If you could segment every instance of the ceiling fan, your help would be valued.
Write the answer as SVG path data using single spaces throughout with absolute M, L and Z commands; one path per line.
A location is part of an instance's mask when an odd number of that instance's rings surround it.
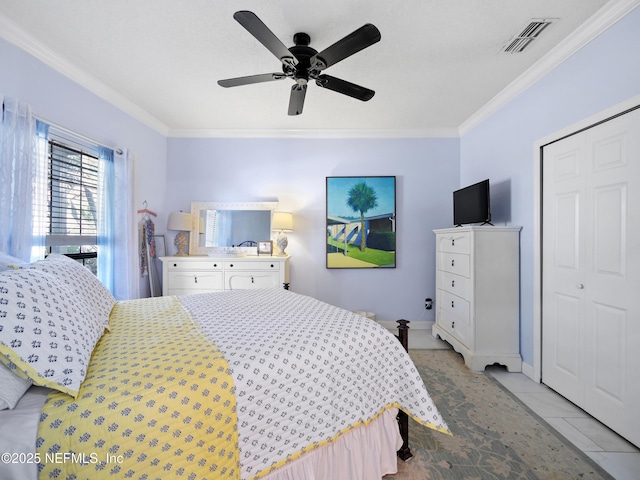
M 319 53 L 310 46 L 310 36 L 305 33 L 297 33 L 293 36 L 294 46 L 287 48 L 252 11 L 237 11 L 233 17 L 250 33 L 282 62 L 282 72 L 269 73 L 219 80 L 218 84 L 223 87 L 232 87 L 291 78 L 296 82 L 291 88 L 288 115 L 298 115 L 302 113 L 308 82 L 313 80 L 321 87 L 364 101 L 370 100 L 374 95 L 374 91 L 347 81 L 320 72 L 379 41 L 382 37 L 379 31 L 373 24 L 366 24 Z

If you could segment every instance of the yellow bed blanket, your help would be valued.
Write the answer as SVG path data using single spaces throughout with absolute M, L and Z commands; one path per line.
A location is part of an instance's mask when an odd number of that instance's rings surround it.
M 76 399 L 62 393 L 51 393 L 43 409 L 37 440 L 37 450 L 40 460 L 40 478 L 92 479 L 111 475 L 122 478 L 153 479 L 182 478 L 192 480 L 209 478 L 230 479 L 240 478 L 236 408 L 233 380 L 229 373 L 227 362 L 217 347 L 203 333 L 175 297 L 157 298 L 118 303 L 111 314 L 110 329 L 100 340 L 94 351 L 88 373 Z

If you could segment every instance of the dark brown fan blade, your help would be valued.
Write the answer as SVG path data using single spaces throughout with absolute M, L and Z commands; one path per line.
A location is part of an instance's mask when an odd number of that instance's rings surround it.
M 296 84 L 292 86 L 289 106 L 288 115 L 294 116 L 295 115 L 299 115 L 302 113 L 307 87 L 307 85 L 300 85 Z
M 250 33 L 279 59 L 283 63 L 288 65 L 295 66 L 298 62 L 294 55 L 288 49 L 273 33 L 252 11 L 238 11 L 232 16 Z
M 365 24 L 365 25 L 335 43 L 312 57 L 311 62 L 312 68 L 322 70 L 332 65 L 377 42 L 381 40 L 381 35 L 378 29 L 372 24 Z
M 317 85 L 339 93 L 341 93 L 363 101 L 368 101 L 375 95 L 374 91 L 366 88 L 341 79 L 324 74 L 318 77 L 316 81 Z
M 286 78 L 286 75 L 282 73 L 268 73 L 264 74 L 260 74 L 248 76 L 220 80 L 217 82 L 220 86 L 225 87 L 232 87 L 251 84 L 272 81 L 281 79 Z

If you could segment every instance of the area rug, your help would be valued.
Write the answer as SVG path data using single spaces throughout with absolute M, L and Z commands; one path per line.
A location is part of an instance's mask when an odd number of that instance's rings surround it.
M 436 432 L 411 421 L 410 428 L 410 445 L 414 457 L 408 462 L 398 461 L 398 474 L 384 476 L 384 480 L 421 480 L 444 479 L 486 480 L 497 479 L 511 480 L 518 479 L 613 479 L 608 473 L 558 434 L 546 423 L 489 375 L 471 372 L 464 364 L 461 356 L 452 350 L 411 350 L 410 354 L 438 408 L 447 422 L 453 434 L 449 436 Z

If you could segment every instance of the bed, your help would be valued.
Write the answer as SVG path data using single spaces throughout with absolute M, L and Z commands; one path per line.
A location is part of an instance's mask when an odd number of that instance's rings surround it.
M 320 479 L 373 479 L 397 471 L 396 452 L 406 446 L 397 424 L 398 411 L 435 430 L 450 433 L 401 342 L 378 324 L 357 314 L 284 289 L 242 290 L 117 302 L 92 274 L 69 258 L 53 254 L 45 260 L 0 273 L 0 391 L 16 391 L 0 414 L 0 479 L 19 478 L 146 478 L 307 480 Z

